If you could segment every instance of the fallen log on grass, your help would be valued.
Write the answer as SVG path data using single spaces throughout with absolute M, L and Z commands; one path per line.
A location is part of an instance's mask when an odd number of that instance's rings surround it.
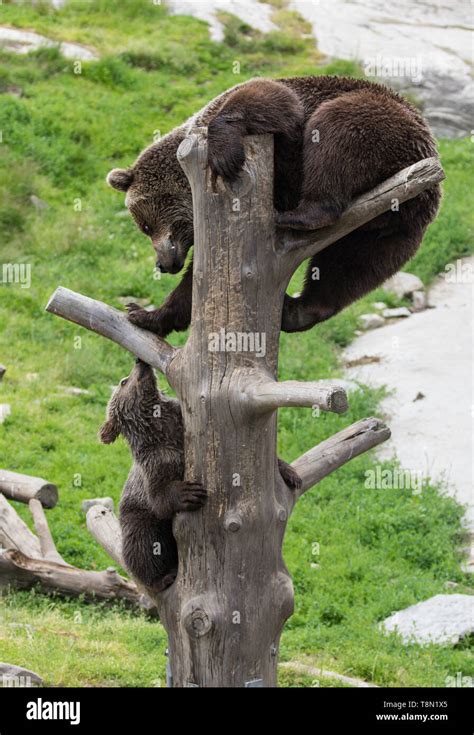
M 89 601 L 123 600 L 130 603 L 137 604 L 139 594 L 135 584 L 122 577 L 112 566 L 103 571 L 89 571 L 43 559 L 33 559 L 14 549 L 5 549 L 0 552 L 0 587 L 13 586 L 18 589 L 31 589 L 38 584 L 42 592 L 51 593 L 57 593 L 70 597 L 77 597 L 82 596 Z
M 127 603 L 137 605 L 151 615 L 157 615 L 156 605 L 150 599 L 144 590 L 122 576 L 112 566 L 103 571 L 84 570 L 68 564 L 57 551 L 41 502 L 34 498 L 29 501 L 29 508 L 32 515 L 37 537 L 27 526 L 4 496 L 0 494 L 0 548 L 0 579 L 0 591 L 12 587 L 19 589 L 30 589 L 37 586 L 47 594 L 56 593 L 69 597 L 83 596 L 86 601 L 105 601 L 122 600 Z M 119 566 L 123 566 L 120 546 L 116 546 L 114 558 Z M 119 526 L 117 519 L 113 516 L 115 524 Z M 121 543 L 120 534 L 117 541 Z
M 41 478 L 21 474 L 1 469 L 0 470 L 0 492 L 11 500 L 22 502 L 28 504 L 31 499 L 38 499 L 45 508 L 53 508 L 57 504 L 58 498 L 58 491 L 56 485 L 48 482 Z

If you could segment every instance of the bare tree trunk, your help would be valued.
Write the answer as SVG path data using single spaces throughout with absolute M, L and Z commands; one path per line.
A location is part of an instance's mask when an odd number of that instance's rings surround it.
M 206 130 L 197 129 L 183 141 L 177 155 L 192 187 L 195 225 L 192 327 L 186 346 L 178 351 L 132 326 L 117 311 L 60 287 L 52 297 L 46 309 L 114 340 L 165 373 L 181 402 L 185 430 L 186 480 L 202 481 L 209 491 L 208 503 L 197 513 L 180 513 L 173 521 L 180 559 L 177 581 L 156 600 L 169 637 L 172 682 L 174 687 L 276 687 L 277 656 L 282 626 L 293 610 L 293 587 L 281 553 L 287 519 L 299 495 L 345 462 L 388 438 L 389 431 L 378 419 L 366 419 L 338 433 L 293 463 L 304 481 L 301 491 L 295 494 L 285 485 L 278 470 L 276 451 L 277 407 L 315 405 L 338 413 L 346 409 L 345 391 L 320 383 L 277 382 L 278 351 L 283 300 L 288 281 L 300 262 L 387 209 L 395 196 L 403 202 L 444 177 L 438 161 L 430 158 L 404 170 L 352 204 L 334 227 L 300 236 L 275 230 L 273 203 L 273 140 L 269 135 L 245 138 L 246 166 L 240 179 L 231 189 L 218 180 L 214 183 L 207 169 Z M 92 532 L 116 559 L 119 529 L 111 524 Z

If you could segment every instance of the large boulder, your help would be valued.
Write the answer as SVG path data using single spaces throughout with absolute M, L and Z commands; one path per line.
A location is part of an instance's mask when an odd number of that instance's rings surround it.
M 474 632 L 474 596 L 461 594 L 439 594 L 434 597 L 395 613 L 382 622 L 382 627 L 388 632 L 396 632 L 402 637 L 404 644 L 415 643 L 426 644 L 430 643 L 445 644 L 455 644 L 462 638 Z

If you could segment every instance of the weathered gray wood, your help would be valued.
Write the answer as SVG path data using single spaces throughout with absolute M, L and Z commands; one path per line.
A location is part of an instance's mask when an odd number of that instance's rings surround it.
M 24 554 L 36 558 L 41 558 L 42 554 L 39 541 L 9 503 L 5 497 L 0 494 L 0 546 L 6 549 L 15 549 L 20 551 Z
M 103 303 L 92 299 L 60 286 L 52 295 L 45 310 L 84 327 L 118 343 L 134 355 L 166 374 L 168 365 L 175 355 L 177 351 L 169 344 L 148 332 L 133 325 L 129 322 L 126 314 Z
M 315 381 L 311 382 L 289 381 L 256 381 L 255 382 L 249 382 L 244 391 L 254 409 L 261 411 L 275 411 L 278 407 L 305 406 L 316 407 L 322 410 L 337 413 L 342 413 L 346 411 L 348 406 L 346 393 L 342 387 L 330 386 Z
M 444 177 L 437 161 L 422 161 L 353 203 L 335 227 L 304 235 L 275 230 L 273 206 L 273 141 L 269 135 L 245 139 L 246 165 L 240 180 L 231 187 L 211 178 L 207 166 L 206 130 L 194 130 L 181 145 L 177 155 L 192 187 L 195 229 L 192 329 L 186 346 L 178 352 L 127 322 L 124 314 L 60 288 L 47 309 L 106 336 L 164 372 L 181 400 L 185 431 L 186 479 L 204 482 L 210 496 L 204 508 L 193 514 L 181 513 L 173 521 L 180 559 L 177 581 L 156 600 L 169 637 L 170 659 L 174 686 L 239 687 L 255 681 L 266 687 L 276 685 L 277 652 L 282 626 L 293 610 L 292 583 L 280 554 L 286 523 L 297 496 L 284 485 L 276 465 L 276 407 L 283 405 L 315 405 L 340 409 L 346 404 L 343 392 L 324 391 L 322 386 L 288 383 L 279 387 L 276 382 L 281 312 L 286 285 L 298 263 L 389 208 L 396 197 L 401 203 Z M 307 453 L 293 464 L 303 477 L 302 493 L 324 476 L 362 452 L 388 438 L 389 430 L 374 418 L 348 428 Z M 223 332 L 265 336 L 265 351 L 232 351 L 210 348 L 211 338 Z M 97 539 L 116 557 L 118 543 L 95 533 Z
M 334 225 L 315 231 L 303 234 L 285 230 L 279 230 L 277 248 L 281 252 L 286 254 L 286 259 L 290 274 L 304 260 L 322 250 L 360 226 L 389 210 L 395 200 L 400 204 L 416 196 L 424 190 L 442 181 L 446 177 L 438 158 L 426 158 L 404 169 L 380 184 L 370 191 L 363 194 L 352 202 Z
M 113 560 L 122 568 L 126 569 L 123 559 L 122 552 L 122 541 L 120 524 L 118 519 L 110 508 L 97 504 L 89 509 L 86 516 L 86 524 L 89 531 L 94 538 L 104 549 Z M 154 616 L 158 616 L 158 609 L 156 603 L 152 598 L 152 593 L 137 581 L 136 584 L 139 594 L 138 602 L 140 606 L 148 615 Z
M 36 532 L 39 540 L 42 556 L 45 560 L 54 561 L 60 564 L 67 564 L 58 552 L 51 534 L 41 502 L 37 499 L 33 498 L 29 502 L 29 507 L 33 520 Z
M 118 565 L 125 569 L 122 553 L 122 545 L 120 524 L 118 519 L 110 509 L 99 504 L 91 507 L 88 511 L 86 517 L 86 524 L 88 529 L 91 534 Z
M 77 597 L 83 595 L 86 600 L 123 600 L 130 603 L 137 604 L 139 595 L 135 584 L 123 578 L 112 568 L 100 572 L 84 570 L 42 559 L 33 559 L 14 549 L 5 549 L 0 551 L 0 588 L 11 587 L 22 589 L 30 589 L 37 584 L 44 593 L 58 593 L 65 596 Z
M 57 504 L 58 498 L 58 491 L 56 485 L 48 482 L 41 478 L 31 476 L 0 469 L 0 492 L 10 499 L 28 504 L 32 498 L 38 499 L 45 508 L 52 508 Z
M 376 418 L 368 418 L 359 421 L 344 429 L 311 449 L 293 462 L 292 466 L 302 478 L 302 488 L 295 496 L 295 500 L 301 495 L 351 459 L 386 441 L 390 436 L 390 430 L 383 422 Z
M 43 679 L 38 674 L 17 665 L 0 662 L 0 685 L 4 687 L 14 687 L 19 686 L 24 687 L 39 686 L 43 686 Z

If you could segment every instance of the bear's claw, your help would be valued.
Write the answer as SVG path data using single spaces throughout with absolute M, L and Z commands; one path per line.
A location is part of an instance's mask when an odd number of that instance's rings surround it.
M 207 492 L 201 483 L 184 482 L 177 495 L 176 502 L 176 512 L 185 511 L 195 511 L 202 507 L 206 501 L 207 497 Z

